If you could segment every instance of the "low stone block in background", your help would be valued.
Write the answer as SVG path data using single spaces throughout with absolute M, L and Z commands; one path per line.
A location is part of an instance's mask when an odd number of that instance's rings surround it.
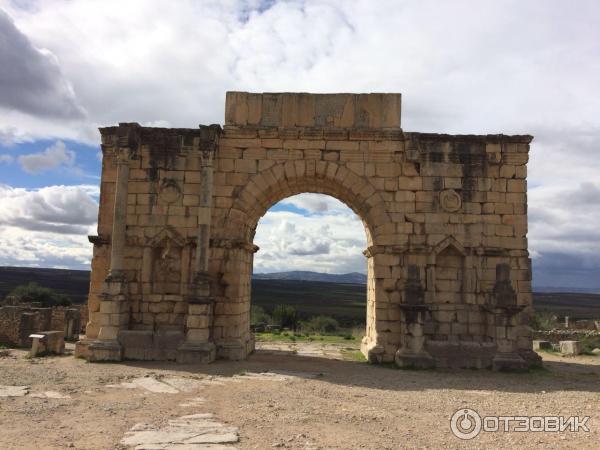
M 560 352 L 564 355 L 577 355 L 581 354 L 582 349 L 581 342 L 579 341 L 560 341 Z
M 46 353 L 63 354 L 65 350 L 64 331 L 46 331 L 36 333 L 29 336 L 32 340 L 32 347 L 30 352 L 30 356 L 35 357 Z

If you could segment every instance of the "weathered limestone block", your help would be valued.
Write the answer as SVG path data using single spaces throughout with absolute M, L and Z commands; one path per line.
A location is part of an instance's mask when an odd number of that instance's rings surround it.
M 572 356 L 581 354 L 582 350 L 582 346 L 580 341 L 560 341 L 559 344 L 560 351 L 563 355 L 567 355 Z
M 63 354 L 65 349 L 64 332 L 62 331 L 40 331 L 42 332 L 37 332 L 29 336 L 32 340 L 32 344 L 30 354 L 31 358 L 48 353 L 57 354 Z

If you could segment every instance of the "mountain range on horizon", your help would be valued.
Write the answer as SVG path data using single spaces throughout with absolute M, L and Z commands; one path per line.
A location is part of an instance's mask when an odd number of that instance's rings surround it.
M 283 272 L 257 273 L 252 274 L 253 279 L 272 280 L 284 280 L 307 281 L 353 284 L 367 284 L 367 275 L 359 272 L 355 272 L 340 274 L 334 274 L 309 271 L 281 271 Z M 575 293 L 600 294 L 600 287 L 592 288 L 560 286 L 541 286 L 533 285 L 533 291 L 543 293 Z
M 75 301 L 82 302 L 87 298 L 87 288 L 89 284 L 89 271 L 81 270 L 26 267 L 0 266 L 0 299 L 16 286 L 32 281 L 66 292 L 72 291 L 73 283 L 82 286 L 75 291 L 79 291 Z M 310 271 L 282 271 L 284 272 L 261 273 L 254 273 L 252 277 L 256 280 L 282 280 L 364 285 L 367 281 L 367 275 L 359 272 L 353 272 L 341 274 L 335 274 Z M 545 286 L 533 285 L 533 291 L 537 293 L 567 293 L 600 294 L 600 287 Z
M 367 275 L 362 273 L 356 272 L 341 274 L 337 274 L 323 273 L 311 271 L 283 271 L 285 272 L 262 273 L 253 273 L 253 279 L 263 279 L 305 281 L 325 282 L 351 284 L 367 284 Z

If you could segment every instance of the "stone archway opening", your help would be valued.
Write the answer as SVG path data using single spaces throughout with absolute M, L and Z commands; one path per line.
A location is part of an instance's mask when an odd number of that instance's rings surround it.
M 366 333 L 366 283 L 367 261 L 363 253 L 367 245 L 368 226 L 344 203 L 331 196 L 312 193 L 306 193 L 288 197 L 275 204 L 259 219 L 252 243 L 260 249 L 254 254 L 251 290 L 250 328 L 256 340 L 256 349 L 292 349 L 301 353 L 339 357 L 341 347 L 358 349 Z
M 238 314 L 228 317 L 221 332 L 223 336 L 232 335 L 236 338 L 230 341 L 224 338 L 217 347 L 218 356 L 230 359 L 244 357 L 255 348 L 254 337 L 250 331 L 251 306 L 251 275 L 253 271 L 254 254 L 259 250 L 254 241 L 257 227 L 260 220 L 270 208 L 282 200 L 296 195 L 310 193 L 330 196 L 347 206 L 362 222 L 367 247 L 362 253 L 367 257 L 366 270 L 367 274 L 366 299 L 366 326 L 364 336 L 361 341 L 361 351 L 368 359 L 373 357 L 372 349 L 377 345 L 376 307 L 378 295 L 382 296 L 383 285 L 372 252 L 378 243 L 374 236 L 385 231 L 387 227 L 381 225 L 382 219 L 388 215 L 383 208 L 383 200 L 368 183 L 363 183 L 349 171 L 338 171 L 336 165 L 308 161 L 275 164 L 255 176 L 239 193 L 227 217 L 223 220 L 224 230 L 230 237 L 227 241 L 229 247 L 231 242 L 239 242 L 236 248 L 228 248 L 223 259 L 221 284 L 223 297 L 237 300 L 230 310 Z M 218 316 L 220 311 L 226 311 L 226 307 L 214 312 Z

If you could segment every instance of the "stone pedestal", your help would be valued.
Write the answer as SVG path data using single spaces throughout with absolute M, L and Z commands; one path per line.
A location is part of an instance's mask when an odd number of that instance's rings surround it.
M 97 339 L 88 341 L 87 343 L 78 343 L 79 350 L 76 349 L 76 356 L 80 356 L 92 361 L 121 361 L 123 356 L 121 344 L 118 339 L 120 330 L 126 329 L 129 321 L 129 307 L 126 294 L 127 290 L 127 284 L 123 276 L 117 275 L 112 275 L 107 278 L 104 285 L 103 294 L 103 298 L 100 305 L 100 327 Z
M 512 306 L 500 306 L 493 309 L 496 326 L 496 339 L 497 351 L 492 361 L 492 368 L 497 371 L 518 370 L 525 370 L 529 368 L 529 364 L 519 353 L 517 345 L 517 332 L 519 327 L 517 315 L 523 311 L 523 306 L 514 305 Z
M 210 342 L 200 342 L 196 343 L 188 341 L 178 348 L 177 352 L 176 361 L 183 364 L 198 363 L 212 363 L 216 358 L 216 347 L 214 343 Z
M 185 342 L 177 349 L 177 362 L 182 363 L 208 363 L 216 360 L 216 347 L 212 339 L 210 326 L 214 308 L 214 298 L 210 296 L 210 278 L 206 272 L 201 272 L 196 274 L 194 283 L 192 286 L 193 294 L 188 299 L 188 308 L 186 320 L 186 329 Z
M 395 355 L 395 363 L 400 367 L 429 368 L 435 367 L 435 361 L 425 349 L 425 344 L 426 338 L 424 332 L 425 321 L 428 310 L 425 305 L 408 304 L 399 305 L 402 311 L 404 332 L 402 345 Z
M 383 358 L 385 351 L 382 345 L 377 345 L 376 341 L 369 340 L 366 335 L 361 342 L 361 352 L 370 363 L 379 363 L 383 362 Z
M 121 361 L 122 359 L 122 348 L 120 344 L 117 340 L 96 340 L 90 342 L 87 346 L 87 351 L 81 354 L 89 361 L 92 362 Z

